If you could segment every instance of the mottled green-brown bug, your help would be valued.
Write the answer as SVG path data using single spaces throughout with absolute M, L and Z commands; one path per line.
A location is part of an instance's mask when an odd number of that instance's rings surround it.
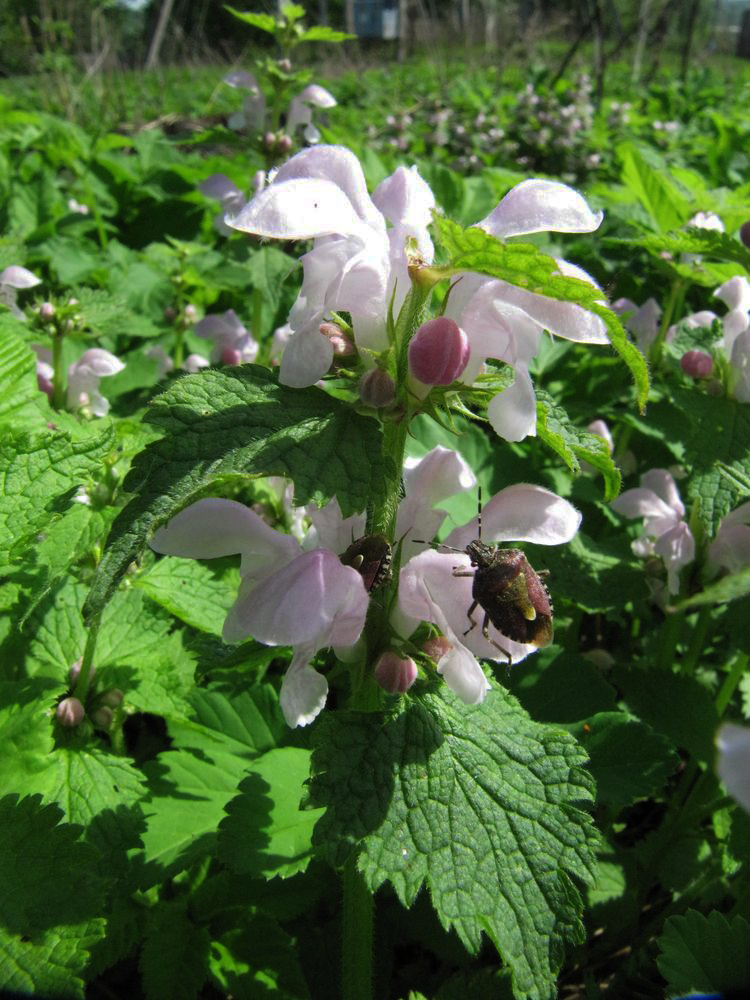
M 362 577 L 366 590 L 370 593 L 389 580 L 391 575 L 392 548 L 385 536 L 378 534 L 360 537 L 350 545 L 340 557 L 340 561 L 345 565 L 350 566 L 358 571 Z

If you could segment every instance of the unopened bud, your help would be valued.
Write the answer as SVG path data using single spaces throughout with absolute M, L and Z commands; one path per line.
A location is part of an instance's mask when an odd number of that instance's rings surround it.
M 276 144 L 276 137 L 274 133 L 268 130 L 263 137 L 263 142 L 264 146 L 267 150 L 271 150 L 275 148 Z
M 79 304 L 79 300 L 73 297 L 68 299 L 67 305 L 69 306 L 73 306 Z
M 53 304 L 49 302 L 43 302 L 39 308 L 39 314 L 43 321 L 50 321 L 55 315 L 55 308 Z
M 221 364 L 236 366 L 242 364 L 242 355 L 238 349 L 231 347 L 225 347 L 222 351 L 220 357 Z
M 285 73 L 291 73 L 292 69 L 292 65 L 291 61 L 287 58 L 279 59 L 277 65 L 280 70 Z
M 174 308 L 169 306 L 164 309 L 163 314 L 165 321 L 169 322 L 173 322 L 176 316 L 176 312 Z
M 437 636 L 427 639 L 422 646 L 422 650 L 437 664 L 442 657 L 452 651 L 454 647 L 450 640 L 443 636 Z
M 287 153 L 291 151 L 293 147 L 293 141 L 289 135 L 281 134 L 277 141 L 277 147 L 280 153 Z
M 337 324 L 327 321 L 320 324 L 319 331 L 330 340 L 333 349 L 334 356 L 347 356 L 352 355 L 355 351 L 352 341 L 348 338 Z
M 746 247 L 750 248 L 750 219 L 740 226 L 739 235 L 739 239 Z
M 386 652 L 379 658 L 374 671 L 375 678 L 380 686 L 390 694 L 403 694 L 410 688 L 417 678 L 418 672 L 415 662 L 410 658 L 403 658 L 392 652 Z
M 197 320 L 198 314 L 196 307 L 192 304 L 185 305 L 184 314 L 185 321 L 189 323 L 193 323 Z
M 82 658 L 80 658 L 71 665 L 69 673 L 70 684 L 74 686 L 77 684 L 79 678 L 82 665 Z M 93 681 L 96 671 L 95 667 L 92 665 L 89 669 L 88 680 L 89 684 Z
M 372 407 L 379 408 L 390 406 L 395 401 L 395 384 L 393 378 L 386 372 L 377 368 L 365 373 L 360 381 L 359 388 L 360 398 L 364 404 Z
M 85 716 L 85 712 L 83 704 L 76 698 L 72 697 L 68 697 L 59 702 L 56 709 L 56 718 L 60 725 L 71 728 L 80 725 Z
M 124 698 L 123 692 L 119 689 L 115 688 L 111 688 L 104 692 L 100 697 L 100 704 L 114 709 L 118 707 L 122 702 Z
M 114 716 L 114 714 L 111 708 L 105 705 L 100 705 L 93 713 L 91 717 L 92 721 L 97 728 L 103 729 L 107 729 L 111 726 Z
M 445 386 L 452 384 L 464 372 L 470 356 L 470 349 L 466 335 L 453 320 L 443 316 L 429 321 L 420 327 L 410 342 L 408 351 L 410 372 L 415 378 L 426 385 Z
M 693 378 L 700 379 L 704 379 L 711 376 L 713 369 L 713 361 L 710 355 L 705 352 L 698 350 L 690 350 L 683 355 L 680 361 L 680 366 L 683 372 Z

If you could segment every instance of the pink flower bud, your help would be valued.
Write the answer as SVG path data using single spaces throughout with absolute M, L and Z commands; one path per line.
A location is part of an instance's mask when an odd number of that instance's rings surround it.
M 39 314 L 43 321 L 50 321 L 55 315 L 55 309 L 53 304 L 49 302 L 43 302 L 39 308 Z
M 425 641 L 422 646 L 422 650 L 437 664 L 440 659 L 454 648 L 453 644 L 444 636 L 435 636 Z
M 51 400 L 54 394 L 54 389 L 53 384 L 49 377 L 41 372 L 37 371 L 37 383 L 39 390 L 45 393 Z
M 454 321 L 446 317 L 439 317 L 425 323 L 419 328 L 409 344 L 409 364 L 412 375 L 421 382 L 427 385 L 450 385 L 462 374 L 469 360 L 470 350 L 467 337 Z
M 236 366 L 242 364 L 242 355 L 238 349 L 231 347 L 225 347 L 222 351 L 220 357 L 221 364 Z
M 692 377 L 698 379 L 708 378 L 712 374 L 713 368 L 713 361 L 710 355 L 705 352 L 698 350 L 692 350 L 685 353 L 680 360 L 680 365 L 683 372 Z
M 354 354 L 355 350 L 353 343 L 343 332 L 337 324 L 330 322 L 324 322 L 320 324 L 319 331 L 330 340 L 333 350 L 335 356 L 348 356 Z
M 117 708 L 122 702 L 124 698 L 124 695 L 122 691 L 116 688 L 111 688 L 101 694 L 100 701 L 101 704 L 110 708 Z
M 277 147 L 280 153 L 287 153 L 291 151 L 293 147 L 293 141 L 287 134 L 281 134 L 277 141 Z
M 403 694 L 410 688 L 417 678 L 418 672 L 415 662 L 410 658 L 403 658 L 392 652 L 387 652 L 380 657 L 375 667 L 374 674 L 379 685 L 390 694 Z
M 276 144 L 276 137 L 274 133 L 269 131 L 264 134 L 263 139 L 263 143 L 265 148 L 269 150 L 273 149 Z
M 292 69 L 292 65 L 291 61 L 287 58 L 283 58 L 278 60 L 277 65 L 280 70 L 285 73 L 291 73 Z
M 184 313 L 184 317 L 186 322 L 191 323 L 196 322 L 198 314 L 196 307 L 192 304 L 188 304 L 185 308 Z
M 359 390 L 361 400 L 364 404 L 372 407 L 381 408 L 391 405 L 395 399 L 395 382 L 387 372 L 376 368 L 366 373 L 360 381 Z
M 82 658 L 79 658 L 70 666 L 69 677 L 71 685 L 77 684 L 82 664 Z M 97 669 L 92 665 L 89 670 L 88 678 L 89 684 L 93 681 Z
M 746 247 L 750 248 L 750 219 L 740 226 L 739 235 L 740 240 Z
M 57 721 L 63 726 L 72 728 L 78 726 L 83 720 L 85 716 L 85 712 L 83 704 L 76 698 L 72 697 L 67 697 L 57 704 L 56 715 Z
M 175 308 L 169 306 L 164 309 L 163 316 L 166 322 L 173 322 L 176 316 Z

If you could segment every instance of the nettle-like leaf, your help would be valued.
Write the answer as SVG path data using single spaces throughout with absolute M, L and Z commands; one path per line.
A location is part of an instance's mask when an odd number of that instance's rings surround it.
M 649 389 L 648 369 L 644 358 L 629 339 L 617 316 L 602 301 L 603 293 L 588 282 L 560 274 L 556 260 L 532 244 L 518 243 L 504 243 L 477 227 L 463 229 L 457 224 L 439 215 L 434 215 L 434 223 L 441 243 L 452 259 L 448 268 L 436 269 L 447 276 L 462 271 L 472 271 L 502 280 L 531 292 L 559 301 L 574 303 L 599 317 L 605 325 L 612 346 L 628 367 L 634 380 L 638 404 L 642 411 L 645 407 Z
M 582 767 L 586 756 L 568 733 L 533 722 L 509 693 L 493 687 L 482 706 L 464 706 L 446 687 L 417 701 L 412 700 L 394 716 L 337 713 L 322 716 L 317 726 L 312 785 L 313 801 L 327 808 L 315 831 L 315 841 L 335 865 L 341 865 L 352 850 L 361 847 L 358 865 L 372 890 L 389 880 L 403 904 L 410 907 L 425 882 L 443 926 L 454 929 L 468 950 L 478 951 L 483 931 L 489 935 L 512 974 L 516 995 L 537 999 L 555 996 L 555 975 L 563 960 L 565 942 L 582 941 L 581 900 L 573 881 L 591 882 L 595 871 L 592 821 L 579 807 L 591 800 L 593 783 Z
M 73 502 L 78 488 L 101 467 L 102 460 L 112 444 L 113 436 L 110 427 L 85 436 L 51 431 L 33 435 L 5 431 L 0 442 L 0 478 L 4 482 L 0 497 L 0 557 L 0 572 L 11 570 L 33 538 L 46 524 L 52 514 L 64 512 Z
M 173 557 L 157 561 L 148 571 L 137 578 L 135 586 L 143 590 L 148 597 L 187 624 L 206 632 L 221 636 L 224 621 L 230 608 L 236 599 L 239 586 L 239 570 L 219 573 L 197 561 Z
M 680 602 L 675 606 L 680 610 L 690 609 L 708 605 L 725 604 L 746 596 L 750 593 L 750 567 L 745 567 L 740 570 L 722 577 L 704 588 L 704 590 Z
M 614 462 L 606 441 L 598 435 L 578 429 L 570 420 L 564 409 L 546 392 L 537 389 L 537 436 L 563 459 L 573 474 L 581 473 L 580 461 L 585 461 L 603 475 L 605 483 L 605 502 L 612 502 L 620 492 L 621 474 Z
M 363 510 L 380 496 L 385 482 L 385 460 L 381 453 L 381 429 L 377 422 L 353 412 L 351 407 L 316 388 L 294 389 L 279 385 L 271 371 L 249 364 L 233 370 L 210 370 L 180 379 L 153 402 L 144 419 L 164 430 L 164 435 L 137 456 L 123 486 L 136 494 L 113 524 L 109 544 L 85 607 L 86 614 L 96 614 L 108 601 L 129 564 L 138 557 L 154 530 L 221 478 L 234 475 L 277 475 L 293 479 L 296 504 L 316 503 L 321 507 L 336 495 L 344 517 Z
M 211 943 L 210 971 L 213 981 L 222 994 L 242 1000 L 258 1000 L 271 995 L 279 1000 L 308 1000 L 310 995 L 300 964 L 299 949 L 296 942 L 269 916 L 257 915 L 243 916 L 242 927 L 225 932 Z
M 680 187 L 670 175 L 662 158 L 631 143 L 624 143 L 618 147 L 617 152 L 622 164 L 622 179 L 647 212 L 655 229 L 664 231 L 675 229 L 684 223 L 690 215 L 692 203 L 685 190 Z
M 670 995 L 694 993 L 727 993 L 734 991 L 745 992 L 750 982 L 750 924 L 741 916 L 728 917 L 714 910 L 707 916 L 690 908 L 684 916 L 673 916 L 667 920 L 659 940 L 660 956 L 656 959 L 659 970 L 667 981 Z
M 260 30 L 274 35 L 276 31 L 276 22 L 273 16 L 266 14 L 247 12 L 241 12 L 228 5 L 224 5 L 226 9 L 235 17 L 244 22 Z
M 637 243 L 655 255 L 667 252 L 675 255 L 684 253 L 695 254 L 721 261 L 737 264 L 750 274 L 750 251 L 728 233 L 692 226 L 683 230 L 668 233 L 662 236 L 646 236 Z
M 319 25 L 315 25 L 305 30 L 298 40 L 301 42 L 322 42 L 339 43 L 349 39 L 355 38 L 358 36 L 346 32 L 338 31 L 327 26 Z
M 85 986 L 83 977 L 89 961 L 89 951 L 105 933 L 106 923 L 104 919 L 93 919 L 81 925 L 61 925 L 36 935 L 31 939 L 9 933 L 0 926 L 0 981 L 8 995 L 46 997 L 83 998 Z
M 44 426 L 39 408 L 40 392 L 37 384 L 35 356 L 24 340 L 25 325 L 9 314 L 0 314 L 0 425 L 5 424 L 11 425 L 17 429 L 21 427 Z
M 139 963 L 146 1000 L 190 1000 L 197 996 L 208 974 L 210 941 L 208 930 L 198 926 L 190 919 L 186 898 L 176 900 L 163 901 L 148 913 L 145 941 Z

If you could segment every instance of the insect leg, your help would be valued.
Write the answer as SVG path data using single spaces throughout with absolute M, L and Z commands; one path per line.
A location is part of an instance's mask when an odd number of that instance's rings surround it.
M 475 628 L 478 622 L 473 618 L 473 613 L 478 605 L 478 601 L 474 600 L 469 608 L 467 612 L 467 617 L 471 623 L 469 627 L 463 634 L 465 636 Z
M 508 666 L 512 663 L 512 657 L 509 651 L 500 646 L 489 634 L 489 629 L 490 619 L 489 614 L 485 614 L 482 629 L 483 637 L 487 640 L 506 657 Z

